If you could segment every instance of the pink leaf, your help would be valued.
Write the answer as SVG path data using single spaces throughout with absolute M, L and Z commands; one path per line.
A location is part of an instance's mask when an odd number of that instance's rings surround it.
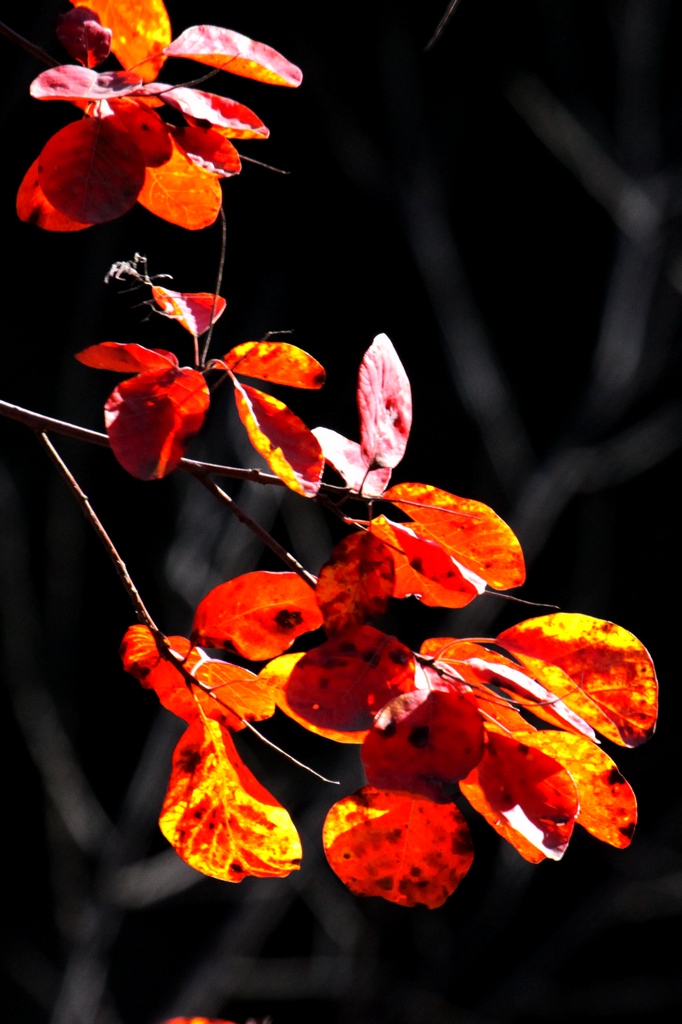
M 184 57 L 239 75 L 266 83 L 294 87 L 298 86 L 302 79 L 302 72 L 274 49 L 231 30 L 211 25 L 201 25 L 188 28 L 164 50 L 165 56 Z
M 247 107 L 228 98 L 199 90 L 185 87 L 175 87 L 154 83 L 153 87 L 147 85 L 144 90 L 145 94 L 159 95 L 165 103 L 178 110 L 193 124 L 200 127 L 215 126 L 235 138 L 268 138 L 269 131 L 255 113 Z
M 360 413 L 362 453 L 370 468 L 388 467 L 393 468 L 402 460 L 411 428 L 412 413 L 411 391 L 409 380 L 390 340 L 385 334 L 377 336 L 365 355 L 360 367 L 358 383 L 358 404 Z
M 107 58 L 110 52 L 113 34 L 111 29 L 103 26 L 98 15 L 86 7 L 79 7 L 59 16 L 56 31 L 57 37 L 72 57 L 88 68 L 93 68 Z
M 390 480 L 392 469 L 384 468 L 368 471 L 368 465 L 364 459 L 360 445 L 327 428 L 317 427 L 313 431 L 322 448 L 325 459 L 342 477 L 352 490 L 370 497 L 381 497 Z
M 107 72 L 100 74 L 91 69 L 74 65 L 63 65 L 43 71 L 31 84 L 30 93 L 33 98 L 44 100 L 85 100 L 98 101 L 103 99 L 116 98 L 134 93 L 143 85 L 141 78 L 132 72 L 124 71 Z
M 193 335 L 198 337 L 209 329 L 211 322 L 215 322 L 222 314 L 226 307 L 226 300 L 220 296 L 216 296 L 212 293 L 181 293 L 158 286 L 152 286 L 152 293 L 153 297 L 165 315 L 176 320 Z

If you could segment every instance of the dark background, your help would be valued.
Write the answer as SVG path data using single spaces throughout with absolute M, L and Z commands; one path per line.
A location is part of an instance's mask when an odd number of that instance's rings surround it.
M 660 730 L 647 747 L 612 753 L 640 798 L 640 826 L 628 851 L 614 851 L 578 830 L 562 863 L 530 866 L 480 821 L 471 821 L 477 856 L 470 874 L 443 908 L 432 912 L 352 897 L 329 871 L 321 853 L 320 826 L 337 793 L 241 737 L 243 756 L 293 813 L 305 846 L 303 870 L 287 879 L 219 883 L 187 870 L 158 834 L 156 820 L 180 726 L 121 669 L 116 650 L 133 613 L 105 555 L 28 428 L 0 421 L 0 613 L 2 617 L 5 743 L 3 799 L 6 926 L 1 937 L 7 1021 L 17 1024 L 155 1024 L 173 1016 L 274 1017 L 274 1024 L 484 1024 L 580 1020 L 664 1021 L 682 1005 L 679 957 L 682 898 L 682 810 L 679 793 L 679 480 L 682 415 L 680 388 L 682 9 L 668 0 L 463 0 L 433 49 L 423 52 L 445 9 L 445 0 L 351 0 L 339 5 L 170 0 L 174 33 L 199 22 L 225 25 L 276 47 L 305 71 L 298 92 L 221 76 L 210 86 L 253 107 L 273 131 L 269 142 L 243 143 L 242 152 L 292 172 L 285 177 L 252 165 L 224 185 L 229 243 L 224 288 L 229 307 L 215 334 L 214 351 L 285 328 L 329 370 L 324 393 L 283 395 L 304 419 L 356 437 L 355 378 L 361 355 L 379 331 L 392 337 L 413 383 L 415 412 L 412 440 L 395 480 L 420 480 L 488 503 L 515 528 L 527 553 L 529 580 L 521 595 L 618 622 L 641 638 L 656 659 L 662 686 Z M 107 267 L 140 251 L 181 290 L 212 290 L 219 249 L 218 227 L 193 234 L 158 221 L 139 206 L 121 220 L 72 235 L 52 235 L 17 222 L 13 197 L 24 173 L 51 133 L 75 117 L 69 105 L 31 101 L 27 87 L 43 67 L 2 37 L 2 399 L 98 429 L 113 377 L 78 365 L 72 354 L 103 339 L 172 348 L 190 361 L 189 335 L 136 304 L 148 296 L 102 284 Z M 275 566 L 213 500 L 180 474 L 149 485 L 128 478 L 106 450 L 55 439 L 103 519 L 156 619 L 168 633 L 187 631 L 195 602 L 212 586 L 242 571 Z M 316 571 L 339 533 L 318 508 L 276 488 L 232 487 L 236 498 Z M 410 645 L 437 635 L 485 635 L 537 613 L 492 596 L 450 614 L 405 601 L 386 622 Z M 337 748 L 278 717 L 265 728 L 274 739 L 351 790 L 361 782 L 356 748 Z M 256 464 L 224 395 L 189 454 L 229 463 Z M 13 5 L 6 20 L 62 60 L 52 27 L 65 2 Z M 190 78 L 192 64 L 175 61 L 162 74 L 173 83 Z

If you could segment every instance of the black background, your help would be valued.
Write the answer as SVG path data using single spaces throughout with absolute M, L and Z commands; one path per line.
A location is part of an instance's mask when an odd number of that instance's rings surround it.
M 276 89 L 224 75 L 209 86 L 253 107 L 271 129 L 271 140 L 241 144 L 241 151 L 291 172 L 287 177 L 250 165 L 223 186 L 228 227 L 224 315 L 215 332 L 214 354 L 271 330 L 294 330 L 292 340 L 321 359 L 329 374 L 324 393 L 280 395 L 312 426 L 322 424 L 356 438 L 355 379 L 361 355 L 379 331 L 391 336 L 413 383 L 415 418 L 408 454 L 393 479 L 424 481 L 488 503 L 516 529 L 528 556 L 529 578 L 521 596 L 618 622 L 641 638 L 656 659 L 662 686 L 660 729 L 648 747 L 611 751 L 640 798 L 640 826 L 628 851 L 613 850 L 577 833 L 563 862 L 531 867 L 478 820 L 471 821 L 477 857 L 467 879 L 443 908 L 432 912 L 353 898 L 333 876 L 321 856 L 320 825 L 336 793 L 248 740 L 239 740 L 246 759 L 291 811 L 304 839 L 304 868 L 289 879 L 219 883 L 185 869 L 159 836 L 155 824 L 179 727 L 120 667 L 116 648 L 134 616 L 112 568 L 28 428 L 1 420 L 0 585 L 5 680 L 4 843 L 6 1020 L 26 1024 L 154 1024 L 178 1014 L 353 1024 L 486 1024 L 527 1021 L 665 1020 L 682 1002 L 678 924 L 682 901 L 678 697 L 680 394 L 682 11 L 668 0 L 462 0 L 434 48 L 423 51 L 445 9 L 445 0 L 348 0 L 343 4 L 178 2 L 168 3 L 175 34 L 194 23 L 220 23 L 274 46 L 305 71 L 301 90 Z M 80 366 L 72 354 L 103 339 L 171 348 L 189 363 L 189 335 L 137 304 L 147 295 L 102 284 L 107 267 L 140 251 L 182 291 L 212 290 L 219 251 L 218 226 L 194 234 L 158 221 L 139 206 L 118 221 L 71 235 L 48 234 L 16 220 L 13 199 L 24 172 L 51 134 L 74 118 L 73 107 L 31 100 L 27 89 L 42 65 L 0 36 L 4 76 L 2 110 L 2 399 L 97 429 L 113 376 Z M 255 567 L 277 568 L 194 482 L 179 475 L 147 485 L 126 476 L 107 451 L 58 438 L 57 443 L 110 531 L 154 616 L 168 633 L 187 631 L 195 602 L 214 584 Z M 249 486 L 231 491 L 314 571 L 324 562 L 339 528 L 295 496 Z M 408 603 L 392 611 L 385 625 L 414 646 L 430 635 L 487 635 L 537 612 L 491 596 L 456 614 Z M 276 717 L 267 734 L 352 790 L 362 781 L 355 748 L 337 748 Z M 188 454 L 228 463 L 255 464 L 225 394 Z M 60 0 L 12 6 L 11 26 L 64 60 L 52 31 Z M 170 61 L 163 80 L 188 80 L 191 64 Z

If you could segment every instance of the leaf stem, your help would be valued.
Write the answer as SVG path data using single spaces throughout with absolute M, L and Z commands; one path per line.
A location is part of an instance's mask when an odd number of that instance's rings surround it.
M 214 327 L 214 318 L 217 301 L 222 285 L 223 276 L 226 257 L 227 239 L 227 225 L 223 202 L 220 208 L 221 230 L 221 244 L 220 255 L 213 300 L 210 317 L 210 325 L 207 332 L 201 358 L 201 366 L 205 365 Z
M 6 37 L 12 42 L 49 67 L 55 67 L 59 66 L 59 62 L 53 58 L 42 48 L 31 42 L 1 21 L 0 22 L 0 33 Z

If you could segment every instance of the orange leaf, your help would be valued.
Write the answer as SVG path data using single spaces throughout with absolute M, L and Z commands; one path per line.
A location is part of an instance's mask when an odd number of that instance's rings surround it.
M 82 230 L 93 225 L 89 223 L 82 223 L 57 210 L 47 198 L 40 186 L 38 173 L 39 159 L 36 159 L 25 174 L 18 191 L 16 202 L 17 214 L 22 221 L 33 224 L 45 230 L 54 231 L 75 231 Z
M 105 405 L 105 423 L 112 450 L 119 463 L 136 478 L 148 480 L 164 477 L 177 466 L 190 440 L 201 428 L 210 398 L 203 376 L 192 368 L 174 368 L 149 370 L 121 383 L 111 394 Z
M 266 461 L 272 471 L 292 490 L 307 497 L 313 497 L 319 490 L 324 464 L 324 460 L 319 443 L 305 424 L 283 403 L 271 396 L 235 381 L 235 397 L 239 416 L 247 431 L 252 445 Z
M 83 223 L 101 223 L 117 218 L 132 208 L 143 185 L 145 172 L 142 155 L 129 134 L 116 124 L 114 118 L 92 118 L 88 117 L 63 127 L 47 142 L 38 159 L 38 175 L 40 187 L 51 204 L 67 216 Z
M 158 286 L 152 286 L 152 295 L 164 314 L 170 318 L 175 319 L 188 331 L 195 336 L 199 336 L 209 329 L 210 325 L 218 320 L 226 308 L 226 301 L 222 296 L 217 296 L 212 293 L 181 293 Z
M 480 763 L 460 785 L 461 791 L 478 812 L 527 859 L 536 862 L 544 857 L 558 860 L 563 856 L 572 832 L 574 819 L 579 809 L 576 787 L 571 777 L 557 761 L 529 745 L 527 733 L 512 737 L 488 730 L 486 750 Z
M 431 690 L 421 689 L 395 697 L 379 712 L 363 744 L 362 759 L 369 784 L 385 790 L 402 790 L 420 794 L 436 801 L 451 801 L 457 793 L 456 784 L 476 766 L 483 756 L 484 744 L 483 720 L 474 702 L 443 682 L 432 669 Z
M 251 660 L 266 660 L 285 652 L 298 636 L 322 626 L 322 616 L 315 600 L 314 591 L 296 573 L 259 571 L 243 575 L 214 588 L 202 599 L 195 613 L 192 634 L 193 642 L 204 646 L 231 649 Z
M 415 521 L 407 525 L 419 535 L 434 541 L 457 561 L 486 581 L 488 585 L 496 589 L 505 589 L 521 585 L 525 579 L 525 568 L 520 544 L 511 530 L 488 506 L 476 501 L 461 498 L 431 486 L 415 483 L 403 483 L 390 488 L 384 495 L 384 499 L 390 501 Z
M 623 848 L 630 844 L 637 820 L 637 805 L 635 796 L 630 786 L 620 773 L 612 759 L 600 748 L 583 737 L 557 731 L 537 731 L 530 736 L 516 737 L 553 758 L 567 770 L 576 785 L 580 803 L 580 809 L 576 820 L 595 837 L 616 847 Z
M 228 369 L 233 372 L 279 384 L 308 389 L 317 389 L 323 386 L 325 379 L 325 370 L 319 362 L 302 349 L 287 343 L 267 341 L 241 343 L 227 353 L 220 362 Z
M 390 340 L 384 333 L 376 337 L 364 356 L 359 371 L 357 395 L 360 418 L 361 446 L 363 456 L 369 468 L 376 469 L 382 467 L 394 468 L 402 459 L 408 440 L 412 418 L 412 406 L 410 382 Z
M 282 877 L 299 868 L 302 852 L 299 837 L 288 813 L 255 778 L 240 758 L 229 734 L 217 721 L 198 720 L 189 726 L 175 748 L 171 777 L 159 820 L 161 831 L 186 863 L 205 874 L 228 881 L 239 882 L 247 875 L 266 877 Z
M 385 792 L 368 786 L 335 804 L 328 813 L 323 830 L 323 841 L 329 865 L 353 893 L 364 896 L 377 896 L 406 907 L 421 905 L 434 909 L 442 905 L 457 887 L 473 862 L 473 851 L 467 823 L 455 805 L 434 803 L 426 798 L 402 793 Z
M 221 178 L 230 177 L 240 173 L 242 167 L 238 151 L 228 138 L 211 128 L 199 127 L 182 127 L 171 129 L 174 140 L 190 161 L 198 167 Z
M 347 537 L 338 544 L 327 563 L 321 568 L 316 589 L 316 598 L 323 615 L 325 628 L 329 636 L 361 625 L 369 618 L 381 615 L 385 612 L 394 587 L 394 571 L 391 553 L 383 543 L 367 531 L 360 531 Z
M 137 198 L 138 202 L 152 213 L 172 223 L 190 230 L 199 230 L 214 223 L 218 215 L 222 200 L 221 184 L 216 176 L 196 166 L 179 148 L 172 138 L 173 151 L 171 158 L 160 167 L 146 167 L 144 182 Z
M 75 358 L 83 364 L 92 368 L 116 371 L 127 373 L 156 369 L 161 370 L 178 366 L 178 361 L 175 355 L 167 350 L 151 349 L 132 343 L 103 342 L 89 347 L 76 354 Z
M 639 640 L 626 630 L 610 622 L 583 615 L 559 612 L 525 621 L 499 634 L 498 641 L 525 665 L 542 684 L 604 736 L 624 746 L 636 746 L 647 740 L 655 730 L 657 707 L 657 681 L 651 657 Z
M 170 23 L 163 0 L 71 0 L 75 7 L 86 7 L 98 15 L 102 24 L 112 30 L 112 51 L 124 68 L 132 69 L 147 82 L 155 79 L 166 58 L 160 53 L 170 42 L 172 37 Z
M 353 733 L 369 729 L 376 713 L 393 697 L 414 688 L 415 665 L 412 653 L 395 638 L 369 626 L 363 626 L 355 630 L 330 639 L 307 653 L 295 666 L 286 685 L 286 700 L 299 719 L 321 728 Z
M 188 28 L 165 49 L 166 56 L 183 57 L 245 77 L 269 84 L 297 87 L 302 79 L 302 72 L 272 48 L 231 30 L 209 25 L 202 25 Z

